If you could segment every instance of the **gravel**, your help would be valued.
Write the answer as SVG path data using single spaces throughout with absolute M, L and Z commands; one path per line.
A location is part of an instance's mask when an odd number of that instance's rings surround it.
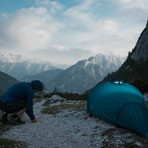
M 36 123 L 31 123 L 29 118 L 25 113 L 22 120 L 26 121 L 26 124 L 17 126 L 13 126 L 10 130 L 4 133 L 1 137 L 1 138 L 5 138 L 17 141 L 21 141 L 27 143 L 29 148 L 85 148 L 100 148 L 111 143 L 113 145 L 119 146 L 124 144 L 125 142 L 129 142 L 134 141 L 135 146 L 139 147 L 143 147 L 143 145 L 140 141 L 136 140 L 138 139 L 136 134 L 124 129 L 119 128 L 119 129 L 115 127 L 115 126 L 104 121 L 98 118 L 90 117 L 88 115 L 85 111 L 79 111 L 72 109 L 64 110 L 57 114 L 42 114 L 41 111 L 44 107 L 43 105 L 45 101 L 45 100 L 40 101 L 42 102 L 37 102 L 34 106 L 34 112 L 37 118 L 38 118 L 38 122 Z M 52 98 L 48 98 L 53 100 L 57 99 L 60 103 L 61 99 L 59 96 L 53 96 Z M 112 131 L 112 140 L 110 139 L 109 134 L 111 134 Z M 103 133 L 108 131 L 108 135 L 104 135 Z M 66 101 L 65 99 L 62 100 Z

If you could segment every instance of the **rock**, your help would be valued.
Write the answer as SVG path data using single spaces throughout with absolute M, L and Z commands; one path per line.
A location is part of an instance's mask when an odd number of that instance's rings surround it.
M 144 59 L 148 58 L 148 21 L 146 25 L 146 26 L 142 32 L 136 44 L 135 48 L 134 48 L 132 53 L 131 54 L 131 58 L 135 60 L 136 61 L 138 61 L 143 58 Z

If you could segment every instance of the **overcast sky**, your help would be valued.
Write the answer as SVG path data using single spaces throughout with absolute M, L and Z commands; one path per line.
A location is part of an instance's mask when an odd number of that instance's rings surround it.
M 61 64 L 73 64 L 80 60 L 85 59 L 100 53 L 107 54 L 113 54 L 121 56 L 127 56 L 129 51 L 133 49 L 137 41 L 140 34 L 146 25 L 147 20 L 148 16 L 148 0 L 0 0 L 0 51 L 5 51 L 10 52 L 16 54 L 20 54 L 27 57 L 34 57 L 39 58 L 50 61 L 54 63 Z

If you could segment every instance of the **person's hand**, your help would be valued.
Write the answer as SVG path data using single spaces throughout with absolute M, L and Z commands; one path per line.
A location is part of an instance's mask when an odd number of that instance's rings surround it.
M 32 124 L 33 123 L 37 122 L 37 118 L 36 118 L 32 120 Z

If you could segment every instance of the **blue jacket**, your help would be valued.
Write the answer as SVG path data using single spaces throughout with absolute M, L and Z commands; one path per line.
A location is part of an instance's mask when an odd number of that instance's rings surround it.
M 35 117 L 33 111 L 33 105 L 34 93 L 33 88 L 31 83 L 23 82 L 19 82 L 21 83 L 17 83 L 10 87 L 6 92 L 0 99 L 3 102 L 8 104 L 12 104 L 14 103 L 20 99 L 26 99 L 26 101 L 27 113 L 31 120 L 33 120 Z

